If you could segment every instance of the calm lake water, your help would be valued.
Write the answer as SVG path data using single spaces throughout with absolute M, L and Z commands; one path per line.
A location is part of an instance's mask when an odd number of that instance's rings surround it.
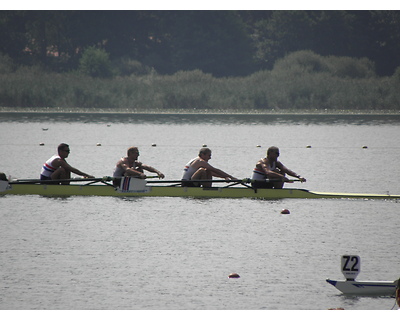
M 348 297 L 326 282 L 326 278 L 341 280 L 340 259 L 345 253 L 361 256 L 361 272 L 357 280 L 394 280 L 400 277 L 400 261 L 398 239 L 400 222 L 399 201 L 286 199 L 271 201 L 240 199 L 129 198 L 124 199 L 95 197 L 50 198 L 37 196 L 2 196 L 0 200 L 0 271 L 0 310 L 44 309 L 61 310 L 323 310 L 331 308 L 343 308 L 349 310 L 390 310 L 394 305 L 393 297 Z M 161 170 L 168 180 L 180 179 L 185 162 L 197 155 L 204 143 L 213 150 L 211 164 L 238 178 L 250 177 L 253 167 L 271 145 L 279 146 L 281 153 L 280 160 L 290 168 L 307 178 L 307 183 L 287 186 L 319 191 L 400 194 L 400 116 L 386 115 L 173 115 L 70 114 L 0 113 L 0 171 L 15 178 L 38 179 L 43 162 L 56 152 L 57 145 L 62 142 L 70 144 L 69 164 L 97 177 L 111 175 L 116 162 L 132 145 L 140 147 L 140 161 Z M 228 275 L 234 271 L 240 275 L 240 279 L 229 279 Z M 283 208 L 290 209 L 291 215 L 279 214 Z

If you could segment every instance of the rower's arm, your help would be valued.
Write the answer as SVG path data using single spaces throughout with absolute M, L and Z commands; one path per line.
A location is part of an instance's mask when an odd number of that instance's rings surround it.
M 83 172 L 78 169 L 71 166 L 64 160 L 59 160 L 59 166 L 63 167 L 64 169 L 74 173 L 80 176 L 88 177 L 90 178 L 94 178 L 94 176 L 88 174 Z
M 269 169 L 267 164 L 265 162 L 261 161 L 255 166 L 257 166 L 261 167 L 262 171 L 264 171 L 266 175 L 267 175 L 269 179 L 282 179 L 285 177 L 281 174 L 276 172 Z M 282 170 L 282 168 L 277 163 L 277 167 Z
M 139 176 L 141 178 L 145 179 L 145 177 L 144 173 L 141 172 L 132 168 L 128 167 L 125 172 L 126 172 L 128 176 Z
M 303 182 L 306 182 L 306 179 L 302 177 L 293 171 L 286 167 L 282 164 L 280 162 L 280 167 L 282 171 L 291 176 L 299 179 Z
M 141 167 L 145 170 L 150 171 L 148 172 L 153 172 L 157 174 L 159 178 L 163 179 L 165 177 L 163 173 L 162 173 L 156 169 L 150 166 L 146 165 L 142 165 Z
M 207 163 L 209 167 L 206 168 L 211 171 L 212 175 L 217 177 L 233 179 L 237 179 L 236 178 L 221 170 L 213 167 Z

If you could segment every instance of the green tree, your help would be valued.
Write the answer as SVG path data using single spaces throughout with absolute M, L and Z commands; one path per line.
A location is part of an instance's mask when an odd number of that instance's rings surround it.
M 94 77 L 107 78 L 113 75 L 111 64 L 108 53 L 103 49 L 96 48 L 92 46 L 85 49 L 79 62 L 79 71 L 87 75 Z

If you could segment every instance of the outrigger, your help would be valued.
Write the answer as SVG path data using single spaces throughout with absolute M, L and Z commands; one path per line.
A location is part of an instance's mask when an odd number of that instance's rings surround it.
M 221 186 L 208 188 L 200 187 L 181 187 L 181 180 L 146 180 L 129 177 L 122 178 L 120 185 L 116 187 L 112 184 L 113 177 L 104 177 L 102 178 L 85 179 L 81 178 L 75 179 L 58 180 L 58 182 L 66 182 L 70 184 L 46 184 L 46 181 L 31 179 L 26 179 L 6 181 L 0 180 L 0 195 L 30 195 L 53 196 L 105 196 L 128 197 L 181 197 L 204 198 L 242 198 L 265 199 L 302 198 L 312 199 L 319 198 L 348 198 L 371 199 L 382 199 L 395 200 L 400 199 L 400 195 L 356 193 L 315 192 L 304 189 L 289 188 L 277 189 L 256 189 L 252 187 L 250 179 L 234 180 L 209 180 L 215 183 L 221 184 Z M 299 180 L 290 180 L 293 182 Z

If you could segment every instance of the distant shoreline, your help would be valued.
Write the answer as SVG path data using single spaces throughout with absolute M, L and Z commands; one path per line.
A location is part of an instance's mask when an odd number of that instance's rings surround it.
M 187 114 L 194 115 L 269 115 L 400 115 L 400 111 L 396 110 L 315 110 L 270 110 L 266 111 L 258 110 L 206 110 L 208 109 L 201 110 L 197 109 L 187 110 L 178 109 L 162 110 L 138 110 L 116 109 L 80 109 L 82 108 L 66 109 L 34 108 L 20 109 L 0 107 L 0 113 L 29 113 L 64 114 L 139 114 L 144 115 L 149 114 L 166 114 L 175 115 L 173 114 L 183 115 Z

